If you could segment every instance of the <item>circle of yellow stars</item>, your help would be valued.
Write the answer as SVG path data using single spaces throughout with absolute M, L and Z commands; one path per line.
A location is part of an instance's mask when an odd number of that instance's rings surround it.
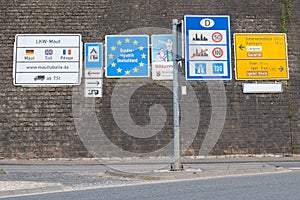
M 123 41 L 119 40 L 118 40 L 116 45 L 119 46 L 123 44 Z M 118 73 L 122 73 L 123 69 L 119 67 L 116 69 Z M 111 45 L 111 50 L 114 51 L 116 51 L 117 48 L 114 44 L 112 47 Z M 141 45 L 137 48 L 141 51 L 143 51 L 145 47 Z M 114 55 L 112 53 L 108 55 L 109 59 L 114 59 Z M 144 67 L 145 65 L 145 63 L 141 61 L 139 64 L 139 67 Z M 147 57 L 147 56 L 144 52 L 141 56 L 142 59 L 146 59 Z M 130 43 L 130 39 L 128 38 L 127 37 L 124 41 L 124 42 L 129 44 Z M 135 40 L 131 43 L 133 43 L 133 45 L 137 46 L 139 41 Z M 117 64 L 114 61 L 113 63 L 112 61 L 111 66 L 115 68 L 116 66 L 117 68 Z M 136 73 L 137 73 L 139 69 L 136 66 L 134 69 L 133 67 L 133 72 Z M 128 70 L 126 70 L 125 73 L 126 75 L 130 75 L 130 71 Z

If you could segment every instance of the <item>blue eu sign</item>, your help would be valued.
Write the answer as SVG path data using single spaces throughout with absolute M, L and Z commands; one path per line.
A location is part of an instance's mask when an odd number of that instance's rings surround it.
M 111 78 L 136 77 L 149 77 L 149 47 L 148 49 L 149 43 L 149 36 L 145 35 L 107 35 L 105 39 L 106 43 L 106 77 Z

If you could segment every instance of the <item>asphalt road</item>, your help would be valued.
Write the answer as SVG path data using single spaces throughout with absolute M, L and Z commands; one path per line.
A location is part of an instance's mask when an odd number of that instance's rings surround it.
M 290 172 L 259 175 L 252 175 L 205 179 L 172 182 L 149 184 L 138 184 L 134 186 L 129 186 L 105 188 L 97 189 L 55 193 L 31 196 L 16 197 L 7 199 L 24 200 L 51 200 L 55 199 L 74 200 L 94 200 L 99 199 L 122 200 L 134 200 L 132 199 L 146 200 L 150 199 L 161 200 L 169 199 L 174 200 L 179 200 L 186 199 L 191 200 L 195 199 L 208 200 L 226 200 L 230 199 L 239 200 L 268 200 L 266 199 L 279 200 L 286 199 L 293 200 L 299 199 L 300 170 L 295 169 Z

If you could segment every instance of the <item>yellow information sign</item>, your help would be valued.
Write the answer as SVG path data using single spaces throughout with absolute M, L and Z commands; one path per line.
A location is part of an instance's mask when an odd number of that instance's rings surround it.
M 235 48 L 236 80 L 271 80 L 288 79 L 288 70 L 287 51 L 286 34 L 282 33 L 278 33 L 266 34 L 265 33 L 251 34 L 239 33 L 234 35 Z

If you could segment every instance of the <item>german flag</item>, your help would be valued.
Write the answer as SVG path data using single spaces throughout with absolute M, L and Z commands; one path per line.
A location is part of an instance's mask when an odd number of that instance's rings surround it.
M 25 52 L 26 56 L 34 56 L 34 50 L 26 50 L 26 54 Z

